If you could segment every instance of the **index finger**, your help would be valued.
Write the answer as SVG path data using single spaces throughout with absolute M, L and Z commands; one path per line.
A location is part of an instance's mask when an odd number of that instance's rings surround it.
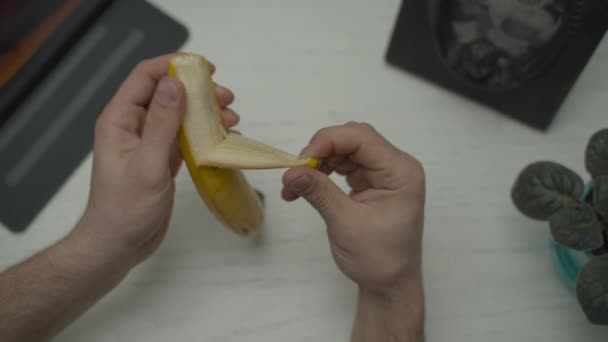
M 351 161 L 362 167 L 372 170 L 386 169 L 395 164 L 394 160 L 401 152 L 391 144 L 370 125 L 363 123 L 347 123 L 346 125 L 336 126 L 321 129 L 315 134 L 308 145 L 302 152 L 302 156 L 323 159 L 334 157 L 348 156 Z
M 125 104 L 136 105 L 142 107 L 147 107 L 151 100 L 157 84 L 161 78 L 167 75 L 170 59 L 180 53 L 173 53 L 142 61 L 136 65 L 136 66 L 119 88 L 116 94 L 110 103 L 113 104 Z M 215 73 L 215 66 L 210 62 L 208 62 L 211 74 Z
M 308 157 L 320 158 L 329 163 L 335 158 L 342 159 L 337 165 L 329 165 L 328 173 L 334 167 L 342 173 L 347 174 L 347 180 L 355 192 L 360 192 L 369 188 L 391 190 L 403 189 L 409 184 L 423 184 L 417 180 L 424 179 L 423 170 L 420 163 L 412 156 L 394 146 L 388 141 L 369 124 L 356 123 L 352 122 L 345 125 L 326 128 L 319 131 L 311 140 L 301 155 Z

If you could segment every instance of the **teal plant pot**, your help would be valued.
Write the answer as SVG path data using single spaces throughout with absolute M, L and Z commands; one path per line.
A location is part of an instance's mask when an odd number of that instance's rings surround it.
M 590 253 L 586 252 L 573 250 L 560 245 L 550 238 L 549 241 L 549 250 L 554 265 L 562 281 L 570 288 L 574 290 L 576 287 L 576 283 L 578 275 L 585 264 L 591 257 Z M 583 196 L 583 200 L 587 197 L 592 189 L 592 182 L 587 182 Z

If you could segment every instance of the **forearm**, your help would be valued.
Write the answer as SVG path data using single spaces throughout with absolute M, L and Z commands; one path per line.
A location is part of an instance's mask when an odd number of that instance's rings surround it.
M 405 286 L 388 295 L 373 293 L 360 288 L 358 296 L 357 311 L 355 319 L 351 341 L 356 342 L 424 342 L 424 318 L 425 314 L 423 289 L 421 284 L 416 283 Z
M 71 235 L 22 263 L 12 267 L 0 274 L 0 341 L 12 342 L 48 341 L 90 307 L 117 284 L 127 274 L 127 268 L 101 258 L 92 251 L 90 244 L 83 239 Z

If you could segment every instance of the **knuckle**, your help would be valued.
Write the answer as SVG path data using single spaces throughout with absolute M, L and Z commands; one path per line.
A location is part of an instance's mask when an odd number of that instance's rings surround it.
M 172 127 L 176 124 L 177 120 L 177 115 L 170 111 L 162 108 L 157 108 L 150 111 L 147 116 L 146 121 L 146 125 L 149 125 L 153 127 L 163 128 L 166 127 Z
M 96 136 L 100 136 L 105 134 L 105 132 L 109 129 L 110 125 L 109 121 L 106 115 L 101 115 L 96 119 L 95 124 L 94 132 Z
M 426 180 L 425 170 L 422 163 L 416 159 L 412 157 L 408 157 L 409 177 L 412 184 L 415 184 L 424 187 Z
M 139 178 L 142 185 L 145 189 L 153 189 L 157 188 L 162 181 L 162 179 L 157 172 L 147 171 L 146 171 L 139 174 Z
M 360 127 L 360 129 L 370 132 L 376 132 L 375 128 L 370 124 L 366 122 L 363 122 L 358 124 L 358 127 Z
M 143 60 L 138 62 L 134 68 L 134 72 L 140 72 L 144 71 L 148 69 L 150 64 L 152 63 L 151 59 L 145 59 Z
M 312 204 L 318 209 L 322 211 L 327 208 L 329 203 L 327 193 L 328 193 L 327 189 L 328 187 L 326 182 L 321 181 L 318 179 L 313 179 L 310 187 L 304 193 L 305 197 L 308 197 Z
M 325 137 L 331 136 L 331 133 L 333 129 L 332 127 L 326 127 L 317 131 L 313 136 L 310 141 L 312 144 L 312 142 L 320 140 L 325 139 Z
M 162 111 L 157 109 L 155 110 L 150 110 L 147 116 L 145 121 L 147 126 L 158 127 L 162 127 L 167 121 L 167 116 L 169 115 L 163 115 Z
M 360 132 L 361 136 L 367 138 L 365 139 L 370 139 L 379 137 L 380 135 L 374 127 L 370 123 L 366 122 L 354 122 L 354 123 L 347 126 L 348 127 L 352 128 Z
M 343 125 L 346 127 L 354 128 L 362 130 L 371 131 L 375 131 L 374 127 L 370 124 L 368 122 L 364 122 L 352 121 L 352 120 L 347 122 Z
M 164 172 L 158 172 L 157 168 L 148 167 L 144 167 L 143 163 L 138 163 L 128 171 L 130 179 L 136 179 L 141 186 L 146 189 L 154 189 L 158 187 L 163 182 L 164 178 Z
M 424 178 L 425 176 L 425 170 L 423 164 L 418 160 L 414 158 L 413 157 L 411 161 L 412 167 L 412 171 L 413 173 L 421 178 Z
M 317 210 L 321 212 L 321 213 L 325 213 L 329 207 L 329 202 L 327 196 L 323 194 L 316 194 L 311 200 L 313 204 L 313 206 L 317 208 Z

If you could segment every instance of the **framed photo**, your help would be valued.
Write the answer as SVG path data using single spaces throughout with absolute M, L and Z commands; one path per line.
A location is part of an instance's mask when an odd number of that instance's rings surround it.
M 440 86 L 465 96 L 540 130 L 547 129 L 564 100 L 596 49 L 608 27 L 608 1 L 602 0 L 404 0 L 394 30 L 386 58 L 389 63 Z

